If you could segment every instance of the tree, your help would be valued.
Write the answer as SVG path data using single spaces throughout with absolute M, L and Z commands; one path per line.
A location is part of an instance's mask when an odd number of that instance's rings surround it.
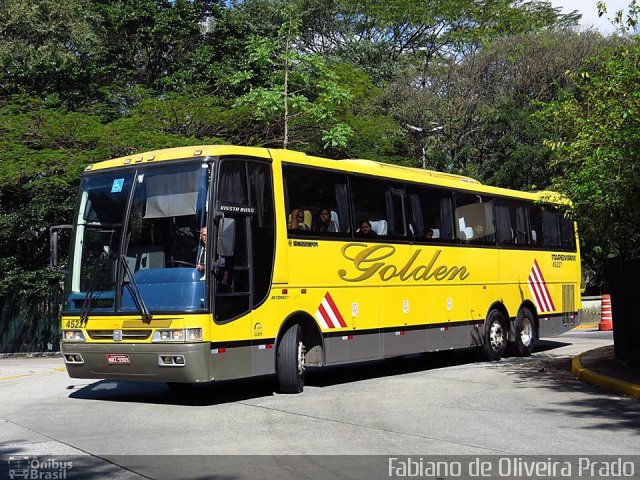
M 390 0 L 383 2 L 375 0 L 302 0 L 303 10 L 309 13 L 304 16 L 302 46 L 305 50 L 324 55 L 332 55 L 369 73 L 377 83 L 391 79 L 408 66 L 420 66 L 427 69 L 433 60 L 440 58 L 460 58 L 477 51 L 481 46 L 503 36 L 539 30 L 550 27 L 575 25 L 580 16 L 575 11 L 564 15 L 548 1 L 536 1 L 490 0 L 481 2 L 469 0 Z
M 403 126 L 410 125 L 429 135 L 417 135 L 407 127 L 407 133 L 413 141 L 413 158 L 418 159 L 424 147 L 428 168 L 470 175 L 491 184 L 518 189 L 539 189 L 548 186 L 554 173 L 549 164 L 550 152 L 542 143 L 546 130 L 534 121 L 532 114 L 539 108 L 537 103 L 554 99 L 560 89 L 567 84 L 566 71 L 580 67 L 587 58 L 600 50 L 610 41 L 593 32 L 579 33 L 567 30 L 555 30 L 536 33 L 525 33 L 496 40 L 479 51 L 459 60 L 452 58 L 433 63 L 427 70 L 425 84 L 415 83 L 416 73 L 410 73 L 391 84 L 387 90 L 387 102 L 390 111 Z
M 91 52 L 99 42 L 89 5 L 84 0 L 73 0 L 62 2 L 54 0 L 43 0 L 36 2 L 25 0 L 2 0 L 0 4 L 0 95 L 5 96 L 17 93 L 62 96 L 78 99 L 87 92 L 86 85 L 90 80 Z
M 275 38 L 271 39 L 260 36 L 252 36 L 248 41 L 244 65 L 231 79 L 231 83 L 247 85 L 248 90 L 235 101 L 235 106 L 250 106 L 255 113 L 255 117 L 271 128 L 271 139 L 265 139 L 267 143 L 282 143 L 283 148 L 287 148 L 292 143 L 305 143 L 304 138 L 291 138 L 296 120 L 303 124 L 306 117 L 311 120 L 321 129 L 325 146 L 345 146 L 352 132 L 348 125 L 335 121 L 335 109 L 350 98 L 350 92 L 338 83 L 336 76 L 328 64 L 320 55 L 303 53 L 297 47 L 301 22 L 299 12 L 294 11 L 291 5 L 286 5 L 284 15 L 284 21 Z
M 624 35 L 637 33 L 640 26 L 639 22 L 640 12 L 640 6 L 636 0 L 630 0 L 626 13 L 624 9 L 617 10 L 612 18 L 609 18 L 609 22 L 618 27 L 618 32 Z M 605 1 L 598 1 L 596 7 L 600 17 L 607 14 L 608 12 L 607 6 Z
M 579 223 L 586 254 L 585 259 L 596 272 L 602 273 L 604 261 L 611 256 L 630 258 L 640 256 L 640 212 L 637 207 L 640 200 L 640 39 L 636 36 L 617 46 L 606 50 L 594 58 L 584 68 L 571 72 L 572 87 L 565 90 L 561 98 L 546 105 L 540 117 L 549 131 L 557 134 L 548 137 L 547 144 L 553 150 L 555 162 L 562 173 L 554 180 L 554 186 L 573 201 L 575 214 Z

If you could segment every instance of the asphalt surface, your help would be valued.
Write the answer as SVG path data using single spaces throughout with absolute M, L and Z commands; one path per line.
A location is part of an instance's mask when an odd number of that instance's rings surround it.
M 69 379 L 60 358 L 0 358 L 0 456 L 80 455 L 93 476 L 121 478 L 211 478 L 210 471 L 197 470 L 204 460 L 190 461 L 185 457 L 161 457 L 168 455 L 530 455 L 631 455 L 640 453 L 640 402 L 578 380 L 570 371 L 573 357 L 612 344 L 612 333 L 578 330 L 541 343 L 536 353 L 530 358 L 506 358 L 496 363 L 478 362 L 473 351 L 428 355 L 309 371 L 303 395 L 276 394 L 273 376 L 196 387 L 189 396 L 174 395 L 163 384 Z M 243 457 L 243 461 L 233 460 L 229 478 L 244 478 L 248 470 L 261 477 L 272 474 L 287 478 L 277 460 L 270 462 Z M 326 472 L 326 462 L 320 462 L 317 471 L 307 465 L 305 472 Z M 343 469 L 332 478 L 350 478 Z M 292 479 L 301 475 L 287 467 Z

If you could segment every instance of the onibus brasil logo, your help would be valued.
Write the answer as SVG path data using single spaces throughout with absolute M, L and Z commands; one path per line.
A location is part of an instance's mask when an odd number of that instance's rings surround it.
M 53 458 L 49 458 L 42 460 L 36 457 L 8 457 L 9 479 L 56 480 L 63 480 L 67 479 L 67 471 L 73 469 L 73 463 L 70 461 L 60 461 Z

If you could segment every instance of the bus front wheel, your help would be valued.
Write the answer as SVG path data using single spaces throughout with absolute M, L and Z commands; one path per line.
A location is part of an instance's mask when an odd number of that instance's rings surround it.
M 277 351 L 277 373 L 281 393 L 299 393 L 303 391 L 304 383 L 304 359 L 305 355 L 304 346 L 302 342 L 302 329 L 298 323 L 289 327 L 283 336 L 279 343 Z
M 533 351 L 534 350 L 537 336 L 536 324 L 532 311 L 523 306 L 518 313 L 515 324 L 515 348 L 516 354 L 523 357 L 530 356 Z
M 486 329 L 484 338 L 483 353 L 485 358 L 490 361 L 496 361 L 503 357 L 507 344 L 507 332 L 505 319 L 502 313 L 499 310 L 495 309 L 491 310 L 487 318 Z

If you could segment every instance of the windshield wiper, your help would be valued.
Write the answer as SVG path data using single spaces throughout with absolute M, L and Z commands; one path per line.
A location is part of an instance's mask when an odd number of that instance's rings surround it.
M 129 277 L 130 281 L 125 284 L 128 288 L 131 294 L 135 304 L 142 317 L 143 317 L 147 320 L 152 320 L 152 315 L 149 311 L 144 300 L 135 280 L 130 268 L 127 262 L 125 255 L 121 255 L 120 260 L 123 265 L 123 269 L 125 274 Z
M 80 315 L 80 318 L 85 322 L 87 322 L 90 313 L 92 309 L 92 304 L 93 296 L 97 287 L 99 277 L 102 273 L 103 269 L 106 264 L 106 260 L 109 258 L 110 254 L 103 250 L 96 262 L 94 270 L 94 275 L 90 287 L 85 296 Z

